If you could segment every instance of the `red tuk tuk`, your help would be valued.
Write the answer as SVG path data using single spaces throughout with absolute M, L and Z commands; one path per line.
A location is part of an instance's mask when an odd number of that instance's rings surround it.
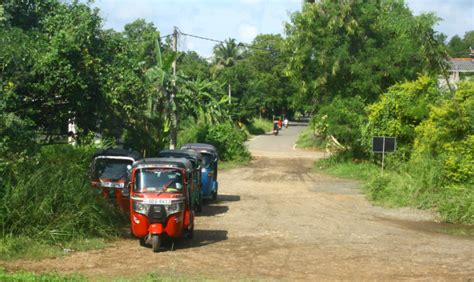
M 190 198 L 190 188 L 194 171 L 192 165 L 189 160 L 182 158 L 147 158 L 137 162 L 133 165 L 132 172 L 131 181 L 128 187 L 130 190 L 130 216 L 132 233 L 139 238 L 142 246 L 147 245 L 151 245 L 154 252 L 158 252 L 164 239 L 169 238 L 173 239 L 185 237 L 192 238 L 194 227 L 194 212 L 191 207 Z
M 118 206 L 124 211 L 128 211 L 129 207 L 129 197 L 127 194 L 128 191 L 123 191 L 125 185 L 129 180 L 129 176 L 133 163 L 141 158 L 140 154 L 134 151 L 116 148 L 111 148 L 99 151 L 94 155 L 90 170 L 91 187 L 98 188 L 102 196 L 106 198 L 114 199 Z

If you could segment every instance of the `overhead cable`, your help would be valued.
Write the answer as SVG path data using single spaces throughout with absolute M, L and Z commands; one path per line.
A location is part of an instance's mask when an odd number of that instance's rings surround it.
M 182 35 L 191 37 L 203 40 L 205 40 L 220 43 L 225 44 L 225 41 L 219 40 L 201 36 L 189 34 L 185 33 L 178 29 L 179 33 Z M 239 46 L 243 46 L 250 49 L 260 50 L 269 52 L 273 52 L 275 51 L 268 48 L 262 48 L 254 47 L 250 45 L 245 43 L 239 42 L 238 44 Z

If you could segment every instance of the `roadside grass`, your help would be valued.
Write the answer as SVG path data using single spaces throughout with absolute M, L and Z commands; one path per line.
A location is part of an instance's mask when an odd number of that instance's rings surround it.
M 324 140 L 322 140 L 313 134 L 314 130 L 309 126 L 308 125 L 301 133 L 298 137 L 298 139 L 296 143 L 296 147 L 299 148 L 304 149 L 311 148 L 324 149 L 326 144 Z
M 221 161 L 220 160 L 218 169 L 221 170 L 228 170 L 241 167 L 249 164 L 251 159 L 241 159 L 243 160 L 231 161 Z
M 339 158 L 335 155 L 328 158 L 319 160 L 315 164 L 315 168 L 319 171 L 323 171 L 328 173 L 332 175 L 344 178 L 348 178 L 367 181 L 371 179 L 380 173 L 380 169 L 377 165 L 372 163 L 368 161 L 362 161 L 346 160 Z
M 16 174 L 0 192 L 0 259 L 35 258 L 56 256 L 66 254 L 68 249 L 76 251 L 103 248 L 106 244 L 105 242 L 121 235 L 124 224 L 128 222 L 123 214 L 114 205 L 100 197 L 90 186 L 87 176 L 87 170 L 94 148 L 55 145 L 42 148 L 41 152 L 25 165 L 20 167 Z
M 354 179 L 363 181 L 363 189 L 371 201 L 378 205 L 386 207 L 404 207 L 409 206 L 421 209 L 427 209 L 437 211 L 441 219 L 445 222 L 451 223 L 474 224 L 474 188 L 472 184 L 461 184 L 443 183 L 439 166 L 436 160 L 430 159 L 423 159 L 416 163 L 405 163 L 389 167 L 384 172 L 384 176 L 381 176 L 381 167 L 368 161 L 357 161 L 338 155 L 334 155 L 328 158 L 315 162 L 315 169 L 335 176 Z
M 12 272 L 7 272 L 3 269 L 0 268 L 0 281 L 19 281 L 17 282 L 24 281 L 50 281 L 54 282 L 59 281 L 88 281 L 85 277 L 79 274 L 69 274 L 65 275 L 53 272 L 45 273 L 37 273 L 24 271 Z
M 254 118 L 251 123 L 243 126 L 244 133 L 245 131 L 247 135 L 247 136 L 260 135 L 262 135 L 268 132 L 272 131 L 272 127 L 273 125 L 272 121 L 266 119 L 260 118 Z
M 109 246 L 109 242 L 102 238 L 78 239 L 58 244 L 53 244 L 36 240 L 25 236 L 7 236 L 0 239 L 0 260 L 13 260 L 25 258 L 37 260 L 45 258 L 63 256 L 74 252 L 92 250 L 102 249 Z

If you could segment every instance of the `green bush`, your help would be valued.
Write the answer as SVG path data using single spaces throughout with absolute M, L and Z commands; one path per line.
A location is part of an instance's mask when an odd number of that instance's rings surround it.
M 453 97 L 448 97 L 444 99 L 440 105 L 432 107 L 428 118 L 419 125 L 416 129 L 417 136 L 414 143 L 415 154 L 414 158 L 418 158 L 420 155 L 429 154 L 441 160 L 443 164 L 443 175 L 451 181 L 459 183 L 474 183 L 474 82 L 466 82 L 460 84 Z
M 204 121 L 200 120 L 196 121 L 194 118 L 190 118 L 180 123 L 180 129 L 178 133 L 178 138 L 177 142 L 178 148 L 187 143 L 194 143 L 200 140 L 204 140 L 207 133 L 208 127 Z
M 428 117 L 430 106 L 434 104 L 439 100 L 441 96 L 436 85 L 436 81 L 426 76 L 421 76 L 415 81 L 405 82 L 397 84 L 389 88 L 388 92 L 381 95 L 378 101 L 368 107 L 368 120 L 367 124 L 362 130 L 364 150 L 370 153 L 372 145 L 372 137 L 377 136 L 392 136 L 397 138 L 397 156 L 405 160 L 408 160 L 413 147 L 415 136 L 415 127 Z
M 0 113 L 0 196 L 2 193 L 2 188 L 6 185 L 16 185 L 17 172 L 20 169 L 17 167 L 22 165 L 28 161 L 29 156 L 36 154 L 39 147 L 36 141 L 36 136 L 33 127 L 33 123 L 29 121 L 21 119 L 15 115 L 10 113 Z
M 204 140 L 200 140 L 200 141 L 212 144 L 216 147 L 220 155 L 220 158 L 225 161 L 239 161 L 246 160 L 250 158 L 250 154 L 244 144 L 246 137 L 245 133 L 240 130 L 230 123 L 222 123 L 224 124 L 210 125 L 208 128 L 207 133 Z
M 245 161 L 250 159 L 250 154 L 244 144 L 247 138 L 247 134 L 229 122 L 214 124 L 208 124 L 202 119 L 195 120 L 191 118 L 181 123 L 181 129 L 178 135 L 178 147 L 179 147 L 186 143 L 193 143 L 197 142 L 202 143 L 206 143 L 214 145 L 218 151 L 220 159 L 224 161 Z
M 317 148 L 324 149 L 326 146 L 326 141 L 320 137 L 315 135 L 314 129 L 308 125 L 301 133 L 298 137 L 296 144 L 297 148 Z
M 261 135 L 266 133 L 272 131 L 273 125 L 272 121 L 261 118 L 254 118 L 251 123 L 244 125 L 245 130 L 247 131 L 249 135 Z
M 112 205 L 104 200 L 91 188 L 87 175 L 87 169 L 94 151 L 93 147 L 82 147 L 76 148 L 66 145 L 44 146 L 37 156 L 30 158 L 28 162 L 18 167 L 18 176 L 16 185 L 7 185 L 2 188 L 3 192 L 0 196 L 0 227 L 2 236 L 25 236 L 48 243 L 55 244 L 81 238 L 92 238 L 96 237 L 109 238 L 118 234 L 126 220 Z
M 357 97 L 350 97 L 346 98 L 336 97 L 330 104 L 322 106 L 315 117 L 311 121 L 310 126 L 314 128 L 320 136 L 324 139 L 332 135 L 342 144 L 349 147 L 356 154 L 360 152 L 361 136 L 361 125 L 364 123 L 365 117 L 364 109 L 365 105 L 361 98 Z

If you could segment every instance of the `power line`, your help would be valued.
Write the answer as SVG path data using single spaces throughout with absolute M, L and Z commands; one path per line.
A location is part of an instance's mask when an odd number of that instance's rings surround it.
M 172 35 L 174 34 L 166 34 L 168 35 L 160 36 L 160 39 L 171 36 Z
M 191 37 L 203 40 L 205 40 L 220 43 L 225 44 L 225 41 L 220 40 L 206 37 L 195 35 L 185 33 L 178 29 L 178 32 L 182 35 Z M 270 52 L 274 52 L 274 50 L 272 50 L 269 48 L 262 48 L 254 47 L 250 45 L 245 43 L 239 42 L 238 44 L 239 46 L 243 46 L 249 49 L 252 49 L 265 51 Z

